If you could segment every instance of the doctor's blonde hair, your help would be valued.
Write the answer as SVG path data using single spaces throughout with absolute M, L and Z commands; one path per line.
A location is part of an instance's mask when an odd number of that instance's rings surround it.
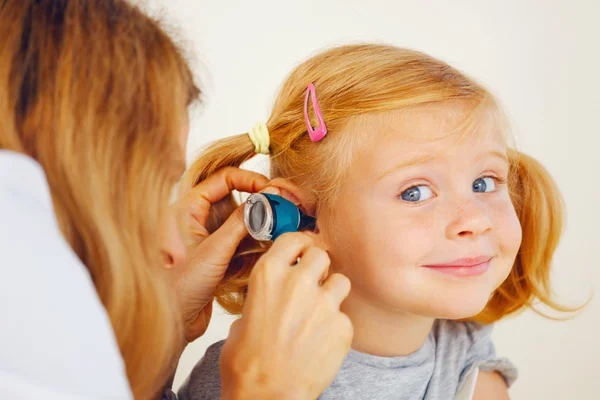
M 135 397 L 146 399 L 155 396 L 165 383 L 174 364 L 173 355 L 183 338 L 174 316 L 178 315 L 164 276 L 160 251 L 171 191 L 185 167 L 181 136 L 187 119 L 187 107 L 199 94 L 187 65 L 178 48 L 155 21 L 124 0 L 0 0 L 0 148 L 27 154 L 38 161 L 46 173 L 57 218 L 64 237 L 89 271 L 100 298 L 109 315 Z

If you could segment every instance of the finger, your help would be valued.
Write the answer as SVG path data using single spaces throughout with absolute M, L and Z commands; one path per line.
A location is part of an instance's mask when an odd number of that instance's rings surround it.
M 212 204 L 222 199 L 234 190 L 245 192 L 254 193 L 264 189 L 268 184 L 268 179 L 262 175 L 254 172 L 232 167 L 226 167 L 218 171 L 197 185 L 185 195 L 192 198 L 191 203 L 192 213 L 195 219 L 203 226 L 205 226 L 211 204 Z
M 212 203 L 220 200 L 232 191 L 235 190 L 252 193 L 257 192 L 265 188 L 268 184 L 268 179 L 263 175 L 255 172 L 233 167 L 226 167 L 219 170 L 194 187 L 192 192 Z
M 340 340 L 340 345 L 342 345 L 346 354 L 350 349 L 351 345 L 354 334 L 354 329 L 353 324 L 351 320 L 346 313 L 340 312 L 338 314 L 337 325 L 339 332 L 339 334 L 335 336 Z
M 211 252 L 210 257 L 212 261 L 217 263 L 223 261 L 226 265 L 234 254 L 241 241 L 246 237 L 248 233 L 244 223 L 244 219 L 243 215 L 244 205 L 240 205 L 219 228 L 205 239 L 202 245 L 206 252 Z
M 218 260 L 225 260 L 226 264 L 231 259 L 240 243 L 248 234 L 244 221 L 244 204 L 242 204 L 232 213 L 219 229 L 218 229 L 204 241 L 206 248 L 212 249 Z M 278 189 L 272 187 L 268 187 L 261 192 L 275 194 L 279 194 Z
M 346 299 L 350 292 L 351 286 L 350 281 L 347 277 L 343 275 L 338 273 L 334 273 L 327 278 L 323 284 L 322 287 L 325 292 L 330 298 L 333 302 L 334 306 L 339 307 L 344 300 Z
M 292 266 L 296 264 L 299 257 L 300 257 L 310 248 L 314 246 L 314 241 L 310 237 L 303 233 L 297 232 L 292 233 L 287 233 L 277 238 L 269 251 L 264 256 L 264 264 L 271 265 L 271 264 L 278 265 Z
M 230 327 L 229 334 L 222 349 L 221 356 L 219 362 L 221 367 L 232 362 L 232 357 L 235 353 L 235 349 L 236 345 L 239 345 L 240 336 L 242 329 L 242 323 L 241 318 L 233 322 Z M 231 347 L 232 345 L 234 349 L 234 353 L 232 355 Z
M 239 335 L 241 328 L 242 321 L 240 317 L 231 324 L 229 332 L 228 339 L 235 340 L 236 340 Z
M 308 249 L 302 257 L 298 265 L 294 269 L 294 273 L 304 275 L 308 281 L 315 284 L 316 286 L 327 277 L 331 261 L 327 252 L 315 246 Z

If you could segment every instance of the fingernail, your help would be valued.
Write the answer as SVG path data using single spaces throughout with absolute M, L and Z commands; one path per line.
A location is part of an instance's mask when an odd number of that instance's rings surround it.
M 268 187 L 261 191 L 263 193 L 275 195 L 280 195 L 280 191 L 276 188 L 274 187 Z

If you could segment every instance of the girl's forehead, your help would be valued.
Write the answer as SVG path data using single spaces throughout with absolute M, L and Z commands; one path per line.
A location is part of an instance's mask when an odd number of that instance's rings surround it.
M 432 104 L 426 106 L 397 110 L 376 114 L 366 115 L 357 120 L 361 132 L 368 132 L 371 140 L 365 137 L 364 143 L 356 154 L 354 169 L 360 168 L 360 175 L 371 175 L 389 169 L 390 165 L 415 160 L 428 160 L 460 157 L 465 162 L 477 153 L 505 153 L 507 143 L 504 125 L 500 123 L 493 109 L 473 109 L 464 104 Z
M 500 140 L 507 140 L 507 125 L 502 115 L 496 107 L 489 105 L 476 106 L 465 101 L 449 101 L 442 103 L 434 103 L 420 106 L 363 115 L 355 119 L 350 127 L 366 133 L 378 143 L 390 139 L 395 141 L 402 140 L 408 143 L 425 143 L 449 138 L 465 140 L 494 137 Z

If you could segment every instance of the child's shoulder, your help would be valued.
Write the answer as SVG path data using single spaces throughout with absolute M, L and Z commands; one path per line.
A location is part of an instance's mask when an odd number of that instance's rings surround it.
M 221 340 L 208 347 L 205 354 L 201 360 L 196 364 L 187 380 L 178 392 L 178 396 L 180 400 L 216 400 L 220 398 L 221 388 L 219 361 L 220 356 L 225 340 Z
M 446 363 L 455 362 L 460 374 L 460 384 L 474 368 L 489 372 L 494 371 L 500 373 L 508 384 L 512 384 L 518 375 L 516 367 L 506 358 L 497 356 L 495 347 L 492 338 L 493 324 L 485 325 L 473 322 L 467 322 L 447 320 L 437 320 L 431 332 L 431 338 L 435 344 L 436 357 Z
M 217 362 L 220 355 L 222 349 L 225 343 L 225 339 L 224 339 L 214 343 L 207 348 L 205 355 L 205 357 L 209 355 L 213 356 L 217 355 Z

